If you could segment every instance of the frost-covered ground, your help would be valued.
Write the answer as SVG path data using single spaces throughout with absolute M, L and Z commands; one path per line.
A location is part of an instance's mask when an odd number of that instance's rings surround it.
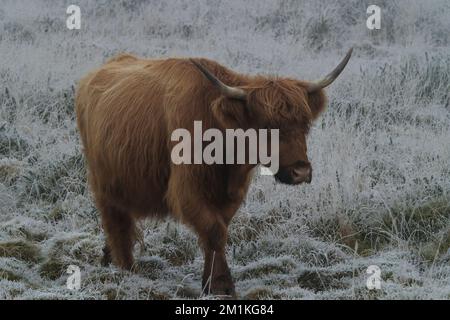
M 256 73 L 273 73 L 307 79 L 316 79 L 331 69 L 353 45 L 354 55 L 343 75 L 328 90 L 330 101 L 329 109 L 316 124 L 309 137 L 309 152 L 314 168 L 313 184 L 296 187 L 278 185 L 269 177 L 256 177 L 247 199 L 231 225 L 228 256 L 240 297 L 247 298 L 319 299 L 450 299 L 450 283 L 450 2 L 446 0 L 376 1 L 382 10 L 382 30 L 370 31 L 366 27 L 368 1 L 345 0 L 333 1 L 224 1 L 214 0 L 190 1 L 141 0 L 119 1 L 76 1 L 82 9 L 82 30 L 73 32 L 65 28 L 67 1 L 38 0 L 26 1 L 2 0 L 0 6 L 0 298 L 38 299 L 43 298 L 146 299 L 199 298 L 203 259 L 194 234 L 172 221 L 143 223 L 141 242 L 136 246 L 137 270 L 131 273 L 100 266 L 103 237 L 96 211 L 86 184 L 84 166 L 74 119 L 74 87 L 80 77 L 116 53 L 125 51 L 148 57 L 173 56 L 203 56 L 215 59 L 241 72 Z M 79 265 L 82 272 L 81 291 L 71 291 L 66 288 L 66 269 L 69 264 Z M 381 290 L 366 290 L 366 270 L 369 265 L 379 265 L 382 279 Z

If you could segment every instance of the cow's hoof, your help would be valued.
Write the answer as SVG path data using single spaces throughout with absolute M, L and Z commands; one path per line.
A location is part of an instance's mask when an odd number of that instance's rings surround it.
M 235 299 L 237 298 L 234 284 L 230 276 L 220 276 L 213 279 L 210 290 L 210 293 L 222 299 Z
M 109 247 L 105 245 L 103 249 L 103 256 L 101 261 L 101 265 L 105 267 L 109 266 L 112 262 L 111 251 L 110 253 Z

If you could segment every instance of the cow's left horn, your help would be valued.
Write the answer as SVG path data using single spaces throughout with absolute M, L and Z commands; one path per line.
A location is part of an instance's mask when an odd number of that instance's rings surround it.
M 351 56 L 353 49 L 352 47 L 347 53 L 345 57 L 344 58 L 334 70 L 324 78 L 323 79 L 316 82 L 312 83 L 306 88 L 308 93 L 312 93 L 326 87 L 332 83 L 340 74 L 343 70 L 347 64 Z
M 211 81 L 213 85 L 217 87 L 224 96 L 229 98 L 241 100 L 246 100 L 246 95 L 245 91 L 239 88 L 227 86 L 216 77 L 203 66 L 200 63 L 193 59 L 189 59 L 203 74 L 207 79 Z

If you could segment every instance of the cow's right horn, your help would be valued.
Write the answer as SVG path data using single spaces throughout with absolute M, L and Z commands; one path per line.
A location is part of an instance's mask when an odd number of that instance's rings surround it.
M 324 78 L 318 81 L 312 83 L 306 88 L 308 93 L 312 93 L 324 88 L 332 83 L 339 75 L 343 70 L 347 64 L 351 56 L 353 49 L 352 47 L 347 53 L 343 60 L 340 63 L 333 71 Z
M 190 59 L 190 60 L 203 74 L 207 79 L 211 81 L 213 85 L 217 87 L 224 96 L 232 99 L 245 100 L 246 100 L 246 96 L 247 96 L 244 90 L 239 88 L 228 86 L 226 85 L 222 82 L 198 62 L 194 59 Z

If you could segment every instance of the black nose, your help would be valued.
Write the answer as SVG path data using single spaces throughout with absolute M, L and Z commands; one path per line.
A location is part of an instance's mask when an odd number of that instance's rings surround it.
M 287 184 L 294 185 L 302 183 L 310 183 L 312 179 L 312 167 L 308 164 L 294 167 L 286 168 L 281 168 L 275 176 L 276 180 L 282 183 Z

